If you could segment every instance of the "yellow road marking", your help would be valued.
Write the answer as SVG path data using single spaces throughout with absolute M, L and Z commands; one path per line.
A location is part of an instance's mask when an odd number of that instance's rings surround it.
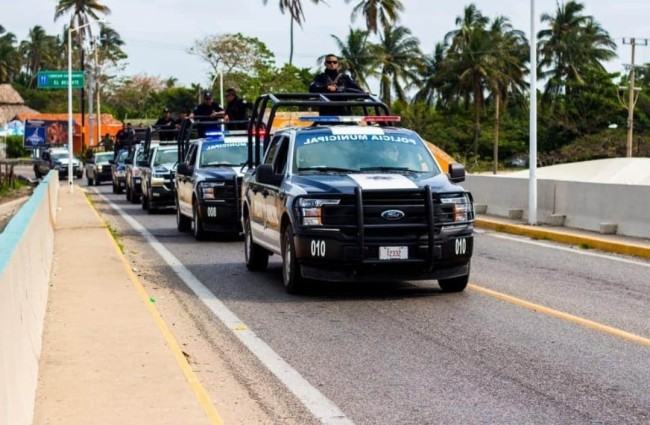
M 524 308 L 559 319 L 568 321 L 582 326 L 591 329 L 614 336 L 642 345 L 650 347 L 650 339 L 640 336 L 615 328 L 608 326 L 586 319 L 546 307 L 495 291 L 469 283 L 468 288 L 481 293 Z
M 207 392 L 201 384 L 198 378 L 191 368 L 178 343 L 172 334 L 148 295 L 144 287 L 132 270 L 128 261 L 120 249 L 116 241 L 110 233 L 108 226 L 105 221 L 99 214 L 86 195 L 85 197 L 86 201 L 91 207 L 93 211 L 103 224 L 105 230 L 112 241 L 117 254 L 142 300 L 161 332 L 170 350 L 174 356 L 203 409 L 208 417 L 211 425 L 225 425 L 213 404 Z

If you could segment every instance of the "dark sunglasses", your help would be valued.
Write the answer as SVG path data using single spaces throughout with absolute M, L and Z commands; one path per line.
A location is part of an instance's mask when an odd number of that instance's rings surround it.
M 326 61 L 327 64 L 336 64 L 339 62 L 337 61 Z

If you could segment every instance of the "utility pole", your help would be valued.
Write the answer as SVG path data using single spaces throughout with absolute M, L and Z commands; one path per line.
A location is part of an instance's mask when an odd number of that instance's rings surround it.
M 630 76 L 629 88 L 628 111 L 628 121 L 627 144 L 626 155 L 628 158 L 632 157 L 633 145 L 634 113 L 634 109 L 638 96 L 635 95 L 635 48 L 637 44 L 640 45 L 647 46 L 648 42 L 648 39 L 639 39 L 633 38 L 627 39 L 623 38 L 623 44 L 627 44 L 631 45 L 631 53 Z

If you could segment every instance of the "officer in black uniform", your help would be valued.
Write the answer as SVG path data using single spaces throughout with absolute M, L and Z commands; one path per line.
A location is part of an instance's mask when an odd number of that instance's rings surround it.
M 364 93 L 360 86 L 355 83 L 350 76 L 340 71 L 340 64 L 336 55 L 332 54 L 327 54 L 325 60 L 325 71 L 314 78 L 309 88 L 309 93 Z M 320 107 L 320 115 L 349 115 L 351 111 L 346 107 L 333 106 L 335 107 Z
M 169 109 L 165 108 L 162 113 L 163 113 L 162 117 L 155 122 L 154 127 L 156 130 L 160 130 L 159 137 L 161 141 L 169 141 L 174 140 L 175 132 L 174 133 L 175 128 L 174 121 L 171 117 Z
M 205 92 L 203 96 L 203 102 L 196 106 L 192 111 L 189 118 L 199 121 L 215 121 L 225 117 L 225 113 L 222 107 L 218 104 L 214 103 L 211 92 Z M 199 137 L 205 137 L 206 126 L 198 126 L 197 129 Z
M 228 88 L 225 93 L 227 104 L 225 112 L 226 116 L 229 121 L 241 121 L 249 119 L 249 110 L 252 110 L 252 106 L 253 105 L 238 97 L 235 88 Z M 228 125 L 227 128 L 232 130 L 243 129 L 247 129 L 247 123 L 234 123 Z

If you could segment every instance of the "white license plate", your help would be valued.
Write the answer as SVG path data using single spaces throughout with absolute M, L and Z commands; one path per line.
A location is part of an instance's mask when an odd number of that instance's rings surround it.
M 379 260 L 395 260 L 408 259 L 408 246 L 398 246 L 396 247 L 379 247 Z

